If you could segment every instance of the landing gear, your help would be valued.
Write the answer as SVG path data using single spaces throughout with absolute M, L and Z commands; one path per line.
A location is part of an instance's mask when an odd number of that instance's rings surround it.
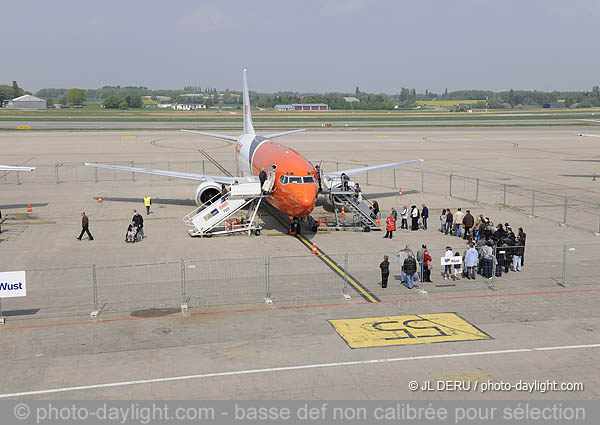
M 307 216 L 307 222 L 313 233 L 317 233 L 318 229 L 318 223 L 311 217 L 313 216 Z

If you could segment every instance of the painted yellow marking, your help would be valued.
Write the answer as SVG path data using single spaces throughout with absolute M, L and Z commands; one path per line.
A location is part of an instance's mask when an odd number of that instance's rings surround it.
M 378 301 L 370 294 L 363 289 L 352 277 L 348 275 L 347 278 L 347 282 L 354 288 L 361 293 L 364 298 L 370 302 L 376 302 Z M 320 248 L 317 248 L 318 254 L 321 259 L 325 262 L 339 274 L 342 276 L 346 275 L 342 269 L 341 269 L 325 255 Z M 301 235 L 297 235 L 297 238 L 306 246 L 312 250 L 312 243 L 305 238 Z M 286 229 L 289 225 L 280 217 L 276 213 L 271 215 L 282 224 Z
M 379 135 L 374 136 L 377 138 L 388 138 L 391 136 Z
M 481 135 L 475 134 L 471 134 L 466 136 L 470 137 L 481 137 Z
M 119 136 L 123 139 L 134 139 L 138 137 L 134 135 L 133 136 L 129 135 L 124 135 L 126 136 Z
M 477 328 L 455 313 L 438 313 L 433 314 L 390 316 L 351 319 L 345 319 L 329 320 L 333 327 L 351 348 L 360 348 L 384 346 L 424 344 L 430 343 L 481 340 L 492 339 L 492 337 Z
M 30 129 L 30 126 L 17 126 L 17 129 L 20 130 L 26 130 Z

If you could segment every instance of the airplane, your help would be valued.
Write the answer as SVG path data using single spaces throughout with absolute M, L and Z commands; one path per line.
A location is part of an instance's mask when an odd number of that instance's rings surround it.
M 293 149 L 272 141 L 275 138 L 303 131 L 306 129 L 291 130 L 261 136 L 255 132 L 252 120 L 246 74 L 246 68 L 243 72 L 243 134 L 238 137 L 192 130 L 180 130 L 186 132 L 214 137 L 236 142 L 235 151 L 235 158 L 242 176 L 219 176 L 164 170 L 160 170 L 93 163 L 85 163 L 86 166 L 165 176 L 200 181 L 204 182 L 196 188 L 195 201 L 198 206 L 207 205 L 210 200 L 216 199 L 221 191 L 221 184 L 231 185 L 236 182 L 258 181 L 258 176 L 263 168 L 267 171 L 275 169 L 275 182 L 271 195 L 266 199 L 272 206 L 292 218 L 300 218 L 310 215 L 314 208 L 319 194 L 316 168 L 305 157 Z M 414 160 L 404 161 L 326 173 L 321 173 L 321 179 L 325 179 L 330 187 L 341 186 L 341 176 L 344 172 L 349 177 L 355 175 L 388 168 L 423 162 L 423 158 Z

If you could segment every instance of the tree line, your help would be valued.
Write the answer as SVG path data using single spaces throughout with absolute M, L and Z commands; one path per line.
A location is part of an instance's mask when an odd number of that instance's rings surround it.
M 327 104 L 330 109 L 347 110 L 376 110 L 409 109 L 415 108 L 420 101 L 434 100 L 459 101 L 472 100 L 468 108 L 483 109 L 506 109 L 522 107 L 546 107 L 555 106 L 559 100 L 564 101 L 564 106 L 569 108 L 600 107 L 600 87 L 596 85 L 589 91 L 557 91 L 547 92 L 532 90 L 510 90 L 502 91 L 480 90 L 462 90 L 450 91 L 446 88 L 442 94 L 427 90 L 423 93 L 418 93 L 415 88 L 401 88 L 394 94 L 362 92 L 357 86 L 353 93 L 304 93 L 285 91 L 274 93 L 249 92 L 252 104 L 260 108 L 273 108 L 276 104 L 319 103 Z M 63 105 L 82 105 L 86 101 L 102 102 L 105 108 L 139 108 L 143 106 L 140 96 L 150 96 L 155 100 L 160 96 L 171 99 L 167 102 L 184 103 L 205 103 L 208 107 L 222 104 L 233 105 L 242 105 L 242 93 L 228 90 L 220 91 L 214 88 L 195 86 L 186 86 L 182 89 L 161 90 L 153 90 L 143 86 L 105 86 L 98 89 L 84 89 L 44 88 L 37 91 L 36 96 L 47 100 L 49 105 L 57 102 Z M 15 80 L 12 85 L 0 85 L 0 102 L 31 93 L 19 87 Z

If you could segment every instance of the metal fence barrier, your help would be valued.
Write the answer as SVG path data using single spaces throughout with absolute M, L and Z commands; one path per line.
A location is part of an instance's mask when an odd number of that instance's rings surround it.
M 513 211 L 549 220 L 559 224 L 568 226 L 595 233 L 600 233 L 600 203 L 573 197 L 532 189 L 528 189 L 517 185 L 494 182 L 477 178 L 467 177 L 451 174 L 449 178 L 449 195 L 456 198 L 484 204 L 492 205 L 502 208 L 507 208 Z
M 347 275 L 381 300 L 385 297 L 410 296 L 411 292 L 401 282 L 401 268 L 396 251 L 353 253 L 330 255 L 331 262 L 346 275 L 336 274 L 314 255 L 296 256 L 184 260 L 147 264 L 112 266 L 92 266 L 65 268 L 26 270 L 28 296 L 19 298 L 4 298 L 0 307 L 0 317 L 32 318 L 94 313 L 135 311 L 156 308 L 186 309 L 204 306 L 264 302 L 291 302 L 295 305 L 305 305 L 308 301 L 323 298 L 361 298 L 348 281 Z M 510 258 L 512 248 L 495 248 L 507 251 L 508 274 L 503 270 L 502 277 L 496 276 L 495 264 L 492 280 L 477 274 L 476 280 L 468 280 L 461 276 L 444 279 L 444 268 L 440 263 L 446 249 L 429 249 L 432 258 L 431 282 L 420 282 L 423 269 L 419 264 L 415 285 L 424 292 L 433 293 L 451 290 L 464 293 L 492 289 L 518 290 L 525 285 L 529 288 L 577 285 L 581 287 L 597 286 L 600 273 L 600 244 L 562 244 L 564 245 L 525 246 L 522 272 L 513 272 Z M 382 288 L 379 265 L 385 255 L 389 256 L 390 274 L 387 288 Z M 462 256 L 466 250 L 465 241 L 448 235 L 448 244 Z M 419 247 L 412 247 L 416 256 Z

